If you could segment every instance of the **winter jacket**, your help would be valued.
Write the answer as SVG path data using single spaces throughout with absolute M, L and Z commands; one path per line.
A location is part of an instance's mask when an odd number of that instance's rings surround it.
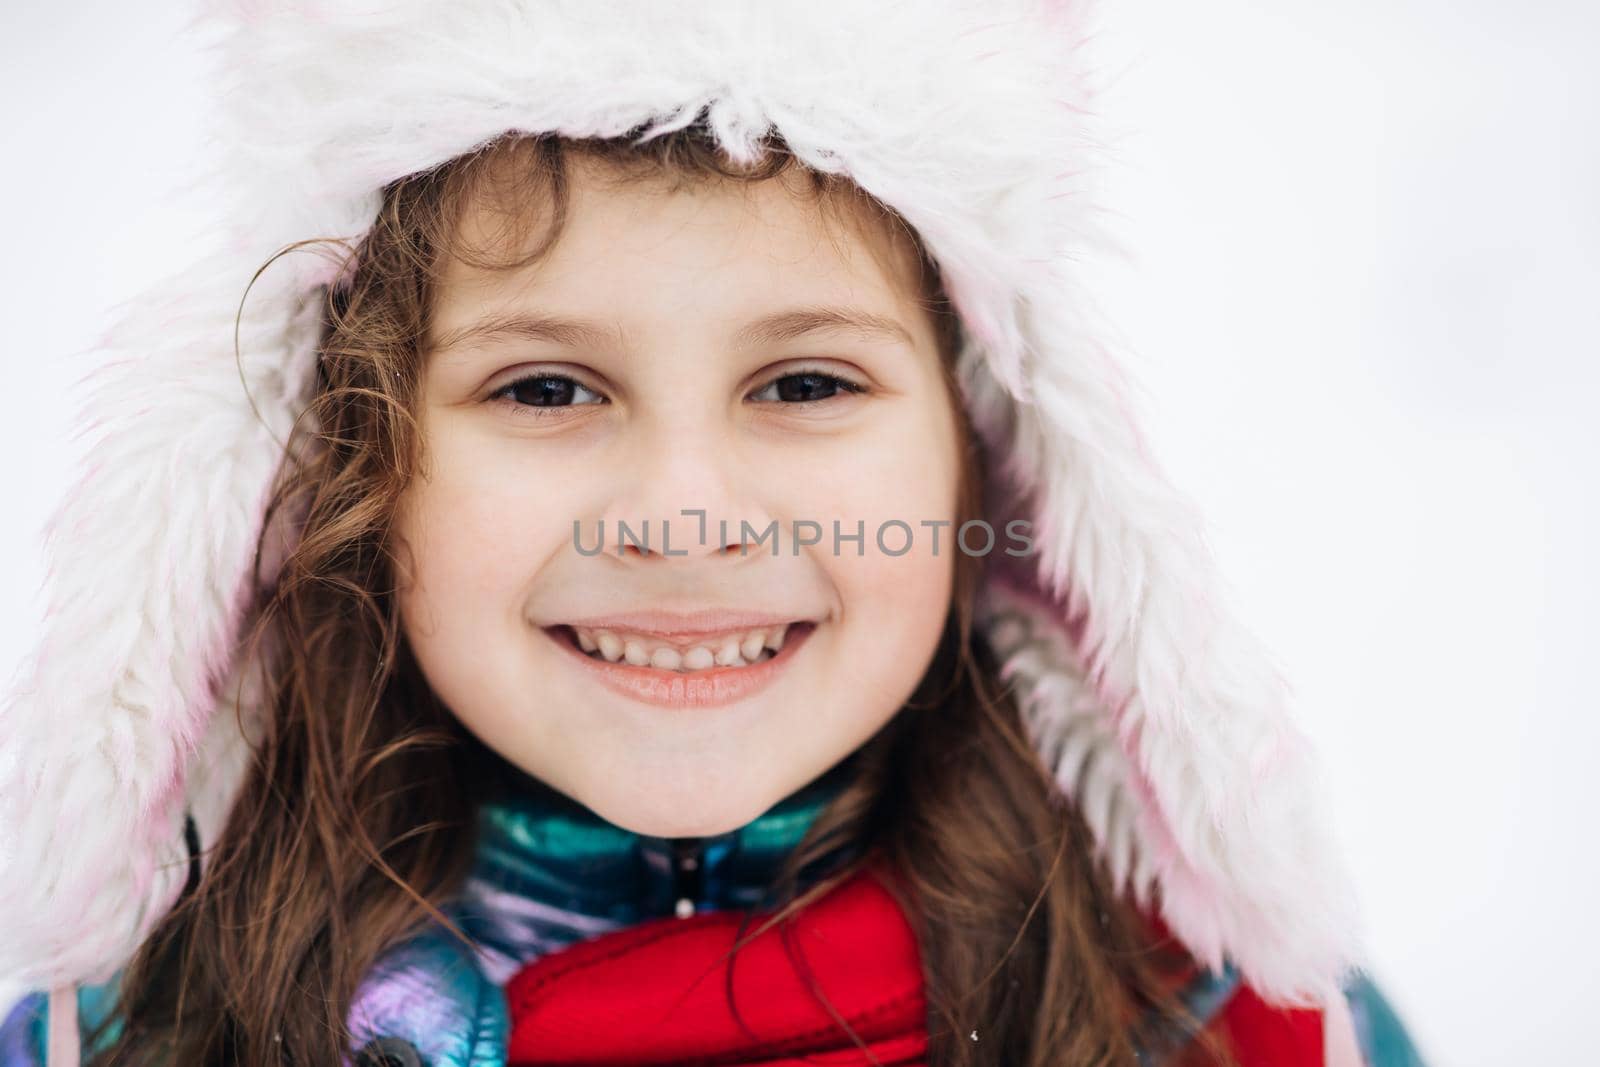
M 319 312 L 350 277 L 338 256 L 276 254 L 313 237 L 358 241 L 371 229 L 388 186 L 508 134 L 643 138 L 695 124 L 730 158 L 754 162 L 775 132 L 804 167 L 846 178 L 905 221 L 933 262 L 959 321 L 959 391 L 985 460 L 983 516 L 994 532 L 1025 520 L 1035 551 L 987 559 L 974 616 L 1054 784 L 1082 814 L 1118 888 L 1149 909 L 1211 974 L 1190 991 L 1222 1020 L 1266 1019 L 1293 1036 L 1311 1004 L 1367 1040 L 1370 1055 L 1408 1056 L 1381 999 L 1363 978 L 1359 902 L 1326 811 L 1320 768 L 1271 655 L 1231 608 L 1195 506 L 1165 475 L 1143 432 L 1133 369 L 1097 308 L 1097 267 L 1120 250 L 1098 193 L 1105 145 L 1087 0 L 774 1 L 516 0 L 262 2 L 207 0 L 193 21 L 213 64 L 205 171 L 189 184 L 221 202 L 214 243 L 122 307 L 103 339 L 78 422 L 94 436 L 48 527 L 45 613 L 38 644 L 0 713 L 0 973 L 93 1015 L 106 1001 L 101 979 L 120 970 L 199 869 L 196 842 L 219 834 L 250 764 L 248 731 L 270 711 L 239 652 L 247 623 L 294 535 L 290 524 L 261 536 L 287 439 L 318 385 Z M 409 1041 L 442 1063 L 494 1062 L 505 1039 L 500 983 L 514 978 L 488 941 L 481 974 L 435 934 L 425 934 L 374 973 L 372 1034 Z M 484 929 L 541 931 L 523 950 L 573 950 L 548 909 L 577 908 L 569 933 L 619 937 L 616 924 L 672 915 L 665 845 L 592 826 L 574 838 L 513 838 L 540 848 L 601 844 L 597 861 L 637 872 L 614 884 L 587 877 L 575 903 L 538 879 L 495 887 L 496 857 L 517 855 L 488 834 L 478 883 L 492 907 Z M 6 1030 L 12 1058 L 38 1059 L 38 998 L 24 1002 Z M 741 882 L 708 850 L 695 908 L 716 909 Z M 68 1059 L 78 1031 L 58 1017 L 53 1047 Z M 404 1019 L 383 1013 L 400 996 Z
M 574 1062 L 614 1064 L 680 1063 L 740 1049 L 757 1064 L 757 1051 L 724 1015 L 720 954 L 729 946 L 745 908 L 758 915 L 767 904 L 779 866 L 850 772 L 851 758 L 737 830 L 709 838 L 666 839 L 625 831 L 538 782 L 480 810 L 474 867 L 464 889 L 445 911 L 475 943 L 469 949 L 437 924 L 383 953 L 361 985 L 348 1018 L 356 1067 L 378 1067 L 380 1050 L 413 1067 L 473 1067 Z M 884 1064 L 923 1063 L 927 1019 L 914 938 L 892 900 L 868 878 L 860 877 L 804 909 L 805 922 L 821 925 L 820 941 L 807 941 L 811 926 L 799 927 L 811 972 L 841 1015 L 872 1040 L 869 1046 Z M 1219 973 L 1201 970 L 1187 977 L 1182 999 L 1207 1025 L 1224 1031 L 1242 1064 L 1321 1065 L 1323 1039 L 1318 1012 L 1276 1010 L 1263 1005 L 1230 964 Z M 845 1055 L 851 1047 L 814 999 L 783 993 L 795 979 L 791 963 L 758 940 L 745 948 L 735 971 L 748 993 L 735 999 L 762 1024 L 761 1064 L 775 1063 L 773 1052 Z M 1362 973 L 1345 986 L 1365 1067 L 1419 1067 L 1421 1060 L 1376 985 Z M 24 998 L 0 1026 L 0 1067 L 43 1067 L 47 1013 L 43 992 Z M 121 972 L 110 981 L 78 990 L 80 1028 L 85 1036 L 114 1009 Z M 807 887 L 858 853 L 843 846 L 803 871 L 800 886 Z M 684 1001 L 684 991 L 700 990 L 707 1002 Z M 807 1034 L 800 1047 L 773 1036 Z M 1173 1057 L 1192 1037 L 1162 1049 Z M 107 1044 L 121 1029 L 117 1023 L 102 1035 Z

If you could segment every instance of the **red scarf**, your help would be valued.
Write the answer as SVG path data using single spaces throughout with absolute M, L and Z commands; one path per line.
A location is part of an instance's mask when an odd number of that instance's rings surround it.
M 816 1054 L 843 1053 L 825 1062 L 836 1065 L 870 1063 L 809 986 L 817 986 L 882 1065 L 924 1065 L 927 1023 L 919 952 L 913 931 L 898 905 L 868 866 L 794 915 L 789 927 L 774 927 L 749 940 L 728 963 L 742 917 L 738 911 L 707 911 L 687 918 L 654 919 L 584 941 L 534 961 L 505 984 L 512 1022 L 508 1063 L 513 1067 L 540 1064 L 641 1065 L 714 1062 L 727 1067 L 816 1067 Z M 763 915 L 748 924 L 746 935 L 759 928 Z
M 747 942 L 729 962 L 742 917 L 737 911 L 704 912 L 686 919 L 659 918 L 609 932 L 542 957 L 515 974 L 505 986 L 511 1020 L 508 1067 L 561 1064 L 612 1067 L 694 1063 L 730 1067 L 848 1067 L 874 1062 L 862 1045 L 885 1067 L 925 1067 L 928 1025 L 920 957 L 913 930 L 894 898 L 880 882 L 881 870 L 870 864 L 793 916 L 789 926 L 770 928 Z M 1323 1067 L 1321 1013 L 1272 1009 L 1242 985 L 1212 1023 L 1224 1033 L 1242 1067 Z M 862 1041 L 857 1046 L 838 1023 L 842 1018 Z M 761 914 L 746 927 L 747 936 L 761 925 Z M 813 989 L 825 991 L 829 1008 Z

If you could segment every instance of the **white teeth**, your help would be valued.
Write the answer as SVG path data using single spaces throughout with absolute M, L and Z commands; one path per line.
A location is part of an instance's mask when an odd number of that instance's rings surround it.
M 764 642 L 765 647 L 775 652 L 781 649 L 788 626 L 788 623 L 775 627 L 769 631 Z
M 790 624 L 755 629 L 742 634 L 732 634 L 714 641 L 683 648 L 646 636 L 620 634 L 610 631 L 573 628 L 579 648 L 589 654 L 613 663 L 623 661 L 634 666 L 648 666 L 661 670 L 689 672 L 719 667 L 743 667 L 762 661 L 769 649 L 774 655 L 782 649 Z

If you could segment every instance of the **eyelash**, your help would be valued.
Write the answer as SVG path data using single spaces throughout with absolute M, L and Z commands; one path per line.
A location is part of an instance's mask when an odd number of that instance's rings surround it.
M 567 382 L 580 389 L 599 394 L 569 375 L 550 372 L 536 372 L 511 381 L 491 393 L 488 399 L 516 409 L 517 417 L 547 418 L 566 408 L 591 405 L 587 404 L 542 405 L 518 404 L 509 394 L 519 387 L 546 380 Z M 814 377 L 833 384 L 838 391 L 854 395 L 867 393 L 867 388 L 852 380 L 819 368 L 800 367 L 775 377 L 755 392 L 762 392 L 779 382 L 792 377 Z M 837 392 L 831 396 L 805 401 L 765 401 L 787 407 L 805 407 L 824 403 L 839 398 Z

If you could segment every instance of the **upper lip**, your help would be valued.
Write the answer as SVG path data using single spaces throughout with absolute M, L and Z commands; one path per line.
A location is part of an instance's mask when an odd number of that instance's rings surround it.
M 690 612 L 648 611 L 625 612 L 568 620 L 564 625 L 591 630 L 619 631 L 668 639 L 690 639 L 792 623 L 814 621 L 801 615 L 730 609 L 704 609 Z

